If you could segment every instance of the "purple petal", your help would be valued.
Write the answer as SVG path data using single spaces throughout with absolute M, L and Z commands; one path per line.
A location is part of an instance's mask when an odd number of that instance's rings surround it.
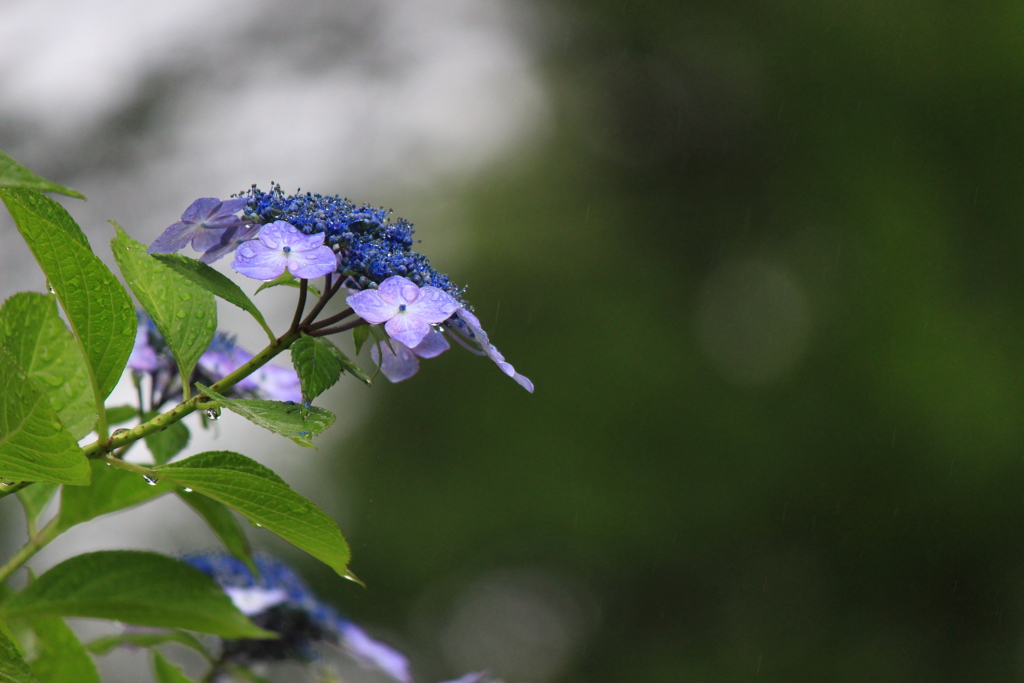
M 212 263 L 227 254 L 233 251 L 243 242 L 248 241 L 255 237 L 261 226 L 257 225 L 248 227 L 241 227 L 229 230 L 222 235 L 221 240 L 215 247 L 205 250 L 199 260 L 207 264 Z
M 382 671 L 401 683 L 412 683 L 408 659 L 398 651 L 386 644 L 371 638 L 360 628 L 350 623 L 346 623 L 341 630 L 342 644 L 350 655 L 364 667 Z
M 408 304 L 415 300 L 419 293 L 419 288 L 409 279 L 399 276 L 391 276 L 385 280 L 378 286 L 377 290 L 381 298 L 388 303 L 397 306 L 403 304 Z
M 205 252 L 213 249 L 221 245 L 225 237 L 230 238 L 237 230 L 233 228 L 220 228 L 198 227 L 195 231 L 191 244 L 193 249 L 199 252 Z
M 263 242 L 263 231 L 260 232 L 260 240 L 248 241 L 240 244 L 231 268 L 250 278 L 266 281 L 273 280 L 285 272 L 288 260 L 286 255 L 279 250 L 267 248 Z
M 504 373 L 510 377 L 514 377 L 516 373 L 514 367 L 510 364 L 501 360 L 496 363 Z
M 240 210 L 244 208 L 248 200 L 247 197 L 225 199 L 217 210 L 217 216 L 228 216 L 236 213 Z
M 294 370 L 270 364 L 263 366 L 248 377 L 255 382 L 257 391 L 265 397 L 271 400 L 301 402 L 302 396 L 299 377 Z
M 391 337 L 411 348 L 416 347 L 432 329 L 429 323 L 417 316 L 411 314 L 407 311 L 397 314 L 385 323 L 385 330 Z
M 207 197 L 195 200 L 183 213 L 181 217 L 183 221 L 191 223 L 200 223 L 210 216 L 222 203 L 219 199 Z
M 398 313 L 398 306 L 385 301 L 381 295 L 379 289 L 375 290 L 368 289 L 357 292 L 347 297 L 346 301 L 359 316 L 371 324 L 385 323 Z
M 388 343 L 375 344 L 371 349 L 371 359 L 380 366 L 381 371 L 389 381 L 396 383 L 408 379 L 417 373 L 419 369 L 419 360 L 412 350 L 397 340 L 390 340 L 390 349 Z
M 450 346 L 444 335 L 436 329 L 433 329 L 417 346 L 412 349 L 412 353 L 421 358 L 427 359 L 435 357 L 439 355 L 450 348 Z
M 332 249 L 327 246 L 320 246 L 308 251 L 295 250 L 288 254 L 288 268 L 297 278 L 310 279 L 326 275 L 334 271 L 338 265 L 337 257 Z
M 159 367 L 159 361 L 156 352 L 149 343 L 148 325 L 140 321 L 137 331 L 135 342 L 127 363 L 128 367 L 138 372 L 155 372 Z
M 295 228 L 286 222 L 282 221 L 276 221 L 263 226 L 259 233 L 259 241 L 268 249 L 276 250 L 282 247 L 291 245 L 291 232 L 298 232 Z
M 434 324 L 442 322 L 451 316 L 460 306 L 457 300 L 449 294 L 438 288 L 431 286 L 426 286 L 419 289 L 419 296 L 408 305 L 408 312 L 429 323 Z
M 517 373 L 513 375 L 514 382 L 515 381 L 530 393 L 534 393 L 534 386 L 531 380 L 521 374 Z
M 307 235 L 296 229 L 297 235 L 293 237 L 291 244 L 294 250 L 301 251 L 313 250 L 325 244 L 326 237 L 326 233 L 316 233 Z
M 168 227 L 152 244 L 149 248 L 147 253 L 152 254 L 160 253 L 165 254 L 174 253 L 185 247 L 193 237 L 193 233 L 196 228 L 194 224 L 183 222 L 177 222 Z

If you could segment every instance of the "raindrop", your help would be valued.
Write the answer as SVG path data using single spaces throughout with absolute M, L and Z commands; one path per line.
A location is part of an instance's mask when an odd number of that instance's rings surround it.
M 209 420 L 214 421 L 218 420 L 221 414 L 220 410 L 215 408 L 211 408 L 206 411 L 206 416 Z
M 183 487 L 183 491 L 187 493 L 189 493 L 193 492 L 193 489 L 187 487 Z
M 152 486 L 157 484 L 158 483 L 158 479 L 151 477 L 147 475 L 143 475 L 143 479 L 147 482 L 146 483 Z
M 47 280 L 46 285 L 47 288 L 50 294 L 55 294 L 55 291 L 51 283 Z

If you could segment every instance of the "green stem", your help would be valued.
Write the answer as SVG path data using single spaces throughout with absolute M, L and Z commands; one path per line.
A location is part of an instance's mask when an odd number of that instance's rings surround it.
M 111 437 L 104 437 L 100 432 L 100 438 L 82 449 L 84 454 L 91 459 L 100 458 L 116 450 L 127 446 L 150 434 L 161 431 L 200 408 L 210 400 L 203 395 L 197 395 L 162 414 L 129 430 L 121 431 Z M 218 393 L 224 393 L 285 350 L 301 336 L 300 330 L 290 330 L 269 345 L 238 369 L 212 385 L 210 389 Z M 29 485 L 33 482 L 18 482 L 11 484 L 0 484 L 0 499 Z M 106 429 L 105 409 L 101 408 L 102 424 Z
M 59 517 L 52 519 L 38 534 L 33 535 L 25 545 L 5 564 L 0 569 L 0 584 L 4 581 L 41 549 L 59 535 L 62 530 L 59 524 Z
M 301 318 L 304 311 L 307 297 L 308 285 L 308 279 L 300 279 L 300 292 L 296 310 L 289 330 L 294 331 L 298 329 Z
M 121 469 L 152 478 L 158 478 L 160 477 L 149 468 L 124 461 L 111 455 L 106 455 L 102 458 L 104 462 L 117 468 Z

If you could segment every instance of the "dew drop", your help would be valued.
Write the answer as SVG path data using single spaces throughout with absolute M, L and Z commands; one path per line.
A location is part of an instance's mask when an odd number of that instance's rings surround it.
M 191 294 L 187 293 L 181 293 L 179 298 L 183 301 L 187 301 L 191 299 Z
M 206 416 L 209 420 L 214 421 L 218 420 L 221 414 L 220 409 L 211 408 L 206 411 Z
M 187 493 L 189 493 L 193 492 L 193 489 L 187 487 L 183 487 L 183 491 Z
M 158 479 L 145 475 L 143 475 L 143 479 L 147 482 L 146 483 L 152 486 L 157 484 L 158 483 Z
M 46 281 L 46 286 L 50 294 L 55 294 L 55 291 L 52 285 L 49 281 Z
M 184 310 L 179 310 L 176 315 L 179 318 L 184 318 L 188 315 L 187 314 Z

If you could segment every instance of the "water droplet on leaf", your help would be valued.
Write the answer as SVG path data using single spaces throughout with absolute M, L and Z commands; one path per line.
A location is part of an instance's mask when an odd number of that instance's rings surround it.
M 147 484 L 152 485 L 150 486 L 155 485 L 158 483 L 158 479 L 145 475 L 143 475 L 143 479 L 145 480 Z

